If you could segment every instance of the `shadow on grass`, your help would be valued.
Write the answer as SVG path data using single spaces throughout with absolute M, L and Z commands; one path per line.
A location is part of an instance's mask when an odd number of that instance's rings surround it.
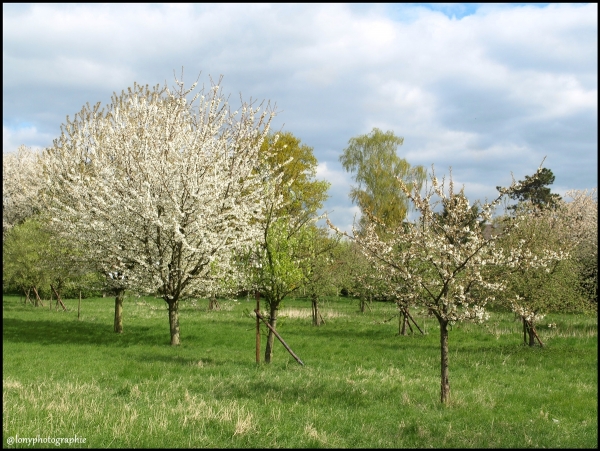
M 153 345 L 169 345 L 168 331 L 159 331 L 152 328 L 125 324 L 125 331 L 121 334 L 114 333 L 111 326 L 103 324 L 75 321 L 58 322 L 49 320 L 25 320 L 10 318 L 3 318 L 3 341 L 17 343 L 35 343 L 47 345 L 60 344 L 101 345 L 114 347 L 118 346 L 125 347 L 138 344 Z

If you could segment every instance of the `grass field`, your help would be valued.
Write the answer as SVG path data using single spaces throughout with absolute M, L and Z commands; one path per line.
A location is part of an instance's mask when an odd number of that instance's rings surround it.
M 415 311 L 415 318 L 427 335 L 399 336 L 397 319 L 385 322 L 397 312 L 392 304 L 374 303 L 371 312 L 359 314 L 356 302 L 344 298 L 332 299 L 323 305 L 324 327 L 311 327 L 310 304 L 307 300 L 286 300 L 277 329 L 306 366 L 300 366 L 277 342 L 273 364 L 255 364 L 255 319 L 250 315 L 254 302 L 220 301 L 220 311 L 207 311 L 207 301 L 187 302 L 180 306 L 181 347 L 170 347 L 166 304 L 160 299 L 130 297 L 124 302 L 124 334 L 112 333 L 114 299 L 104 298 L 82 300 L 81 320 L 77 320 L 77 300 L 66 300 L 67 312 L 24 306 L 17 297 L 3 297 L 3 447 L 60 447 L 55 445 L 22 441 L 27 438 L 78 438 L 79 443 L 61 443 L 64 447 L 342 447 L 593 448 L 598 444 L 597 318 L 579 315 L 550 315 L 538 326 L 545 348 L 523 347 L 520 326 L 509 313 L 493 313 L 486 326 L 457 324 L 450 333 L 450 371 L 451 401 L 446 405 L 440 405 L 440 355 L 438 322 Z M 266 340 L 263 335 L 261 361 Z

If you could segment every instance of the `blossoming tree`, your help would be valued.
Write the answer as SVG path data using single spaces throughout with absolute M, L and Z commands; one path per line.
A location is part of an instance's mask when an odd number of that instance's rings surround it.
M 14 226 L 22 223 L 28 218 L 33 216 L 39 209 L 38 195 L 41 185 L 39 158 L 39 154 L 28 147 L 22 145 L 18 148 L 16 153 L 3 153 L 3 168 L 2 187 L 3 205 L 2 209 L 3 217 L 3 237 Z
M 549 312 L 585 311 L 589 309 L 591 293 L 584 275 L 584 260 L 581 256 L 595 252 L 597 265 L 597 201 L 594 201 L 594 194 L 581 191 L 568 191 L 564 199 L 558 199 L 549 206 L 541 208 L 527 201 L 512 207 L 518 219 L 513 215 L 501 218 L 499 226 L 518 220 L 520 226 L 510 234 L 503 236 L 499 242 L 499 246 L 507 256 L 505 265 L 496 269 L 496 275 L 505 282 L 507 289 L 499 301 L 506 304 L 522 319 L 524 343 L 534 347 L 536 339 L 540 346 L 544 346 L 536 330 L 536 324 Z M 508 257 L 516 247 L 528 249 L 520 256 Z M 535 261 L 542 260 L 537 266 L 529 263 L 531 259 Z
M 376 230 L 376 226 L 386 227 L 374 217 L 360 234 L 354 229 L 352 237 L 386 281 L 395 283 L 395 296 L 408 304 L 425 306 L 436 318 L 440 326 L 441 370 L 441 402 L 447 402 L 450 395 L 448 360 L 448 338 L 449 326 L 458 321 L 484 322 L 488 316 L 484 307 L 503 286 L 502 282 L 486 278 L 486 266 L 499 264 L 505 256 L 496 247 L 497 235 L 488 240 L 484 237 L 482 228 L 478 226 L 473 227 L 473 213 L 477 212 L 477 222 L 489 222 L 494 210 L 505 194 L 509 194 L 520 185 L 515 182 L 508 188 L 502 189 L 500 196 L 491 202 L 482 203 L 475 211 L 464 194 L 464 188 L 456 193 L 451 177 L 446 190 L 444 178 L 440 181 L 436 178 L 432 167 L 431 184 L 425 187 L 425 195 L 421 196 L 418 190 L 412 190 L 399 178 L 398 184 L 420 215 L 414 223 L 402 223 L 392 230 L 385 229 L 385 241 Z M 440 207 L 444 207 L 445 215 L 435 213 Z M 502 233 L 510 233 L 511 229 L 507 226 Z M 521 255 L 521 249 L 514 249 L 515 253 Z M 330 222 L 331 227 L 342 233 Z
M 263 211 L 263 199 L 270 196 L 270 185 L 255 168 L 259 167 L 259 150 L 275 112 L 245 103 L 236 111 L 231 111 L 217 83 L 193 96 L 190 102 L 187 98 L 197 86 L 195 82 L 189 90 L 176 78 L 176 89 L 136 85 L 112 97 L 112 103 L 104 108 L 87 105 L 71 120 L 61 127 L 62 134 L 46 152 L 44 160 L 48 207 L 58 231 L 81 245 L 106 274 L 115 274 L 137 290 L 159 294 L 168 305 L 171 345 L 180 344 L 178 308 L 180 300 L 209 291 L 219 277 L 215 270 L 227 271 L 236 250 L 250 245 L 258 238 Z

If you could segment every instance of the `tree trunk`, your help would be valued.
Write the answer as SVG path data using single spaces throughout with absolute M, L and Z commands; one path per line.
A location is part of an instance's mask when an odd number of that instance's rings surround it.
M 523 323 L 524 343 L 527 344 L 531 347 L 535 346 L 535 340 L 537 340 L 542 347 L 544 346 L 540 339 L 535 329 L 535 326 L 532 321 L 528 321 L 523 317 Z
M 114 326 L 114 333 L 123 333 L 123 322 L 122 315 L 123 309 L 124 289 L 118 289 L 115 299 L 115 303 Z
M 37 287 L 33 287 L 33 290 L 35 294 L 36 298 L 34 306 L 35 305 L 37 308 L 40 304 L 43 306 L 44 306 L 43 301 L 42 301 L 36 288 Z
M 408 321 L 408 319 L 406 315 L 406 312 L 401 308 L 400 307 L 399 318 L 399 335 L 405 336 L 406 334 L 406 325 Z
M 313 325 L 315 326 L 319 326 L 321 325 L 321 321 L 318 303 L 318 298 L 314 295 L 311 300 L 312 302 L 312 313 Z
M 441 352 L 441 402 L 445 403 L 449 400 L 450 392 L 449 376 L 448 361 L 448 321 L 438 318 L 440 324 Z
M 270 364 L 273 353 L 274 335 L 273 330 L 269 330 L 266 347 L 265 354 L 265 362 Z M 270 314 L 269 323 L 272 328 L 276 330 L 277 312 L 277 307 L 271 305 L 270 310 Z
M 169 315 L 170 332 L 171 338 L 171 346 L 178 346 L 180 343 L 180 335 L 178 315 L 178 300 L 173 301 L 168 301 Z
M 535 346 L 535 337 L 533 325 L 530 323 L 528 323 L 528 329 L 527 327 L 529 339 L 529 346 L 531 347 Z
M 215 296 L 209 299 L 209 305 L 208 310 L 211 311 L 216 310 L 220 310 L 220 306 Z

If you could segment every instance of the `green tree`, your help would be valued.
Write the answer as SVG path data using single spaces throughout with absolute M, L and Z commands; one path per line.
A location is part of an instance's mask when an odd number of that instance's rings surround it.
M 323 203 L 328 197 L 327 192 L 330 186 L 329 182 L 315 179 L 318 162 L 313 153 L 313 148 L 305 144 L 301 144 L 301 140 L 289 132 L 281 132 L 277 134 L 270 133 L 264 140 L 261 147 L 261 153 L 271 171 L 281 171 L 282 177 L 280 187 L 280 193 L 283 198 L 283 206 L 275 212 L 276 216 L 287 215 L 292 218 L 314 214 L 323 207 Z
M 370 134 L 362 135 L 350 139 L 348 146 L 340 157 L 340 161 L 345 170 L 354 174 L 352 179 L 358 184 L 351 188 L 350 197 L 355 204 L 359 206 L 363 215 L 360 221 L 360 227 L 364 228 L 367 218 L 367 211 L 388 227 L 394 228 L 404 221 L 409 210 L 409 203 L 398 182 L 399 178 L 411 188 L 415 187 L 419 190 L 426 176 L 426 170 L 421 166 L 412 167 L 406 160 L 399 157 L 397 153 L 397 147 L 403 144 L 403 138 L 397 136 L 391 131 L 383 132 L 375 127 Z
M 84 264 L 81 252 L 73 246 L 71 242 L 61 238 L 55 234 L 42 217 L 36 216 L 27 219 L 23 222 L 11 228 L 7 233 L 3 248 L 3 276 L 5 284 L 19 288 L 28 296 L 29 291 L 33 289 L 36 294 L 36 305 L 41 300 L 37 298 L 37 293 L 45 292 L 49 287 L 57 295 L 61 297 L 65 294 L 72 296 L 81 290 L 85 293 L 92 291 L 99 286 L 99 277 L 97 273 Z
M 13 227 L 7 232 L 3 245 L 3 280 L 4 284 L 15 287 L 23 291 L 27 300 L 32 289 L 38 292 L 41 286 L 49 283 L 50 276 L 43 262 L 44 256 L 48 250 L 50 237 L 47 231 L 42 227 L 42 223 L 33 218 L 28 218 L 23 222 Z M 36 295 L 36 306 L 39 301 Z
M 265 239 L 251 256 L 251 264 L 247 266 L 251 273 L 252 285 L 263 297 L 267 304 L 269 311 L 269 317 L 268 321 L 272 329 L 269 329 L 265 354 L 265 363 L 271 363 L 273 353 L 274 332 L 277 326 L 278 311 L 284 298 L 302 286 L 305 281 L 306 266 L 311 254 L 311 246 L 314 241 L 314 228 L 306 224 L 298 228 L 287 217 L 276 218 L 265 227 Z
M 308 255 L 304 267 L 304 281 L 303 288 L 311 300 L 312 318 L 312 324 L 319 327 L 322 323 L 319 301 L 322 296 L 328 293 L 336 293 L 339 271 L 341 263 L 337 258 L 337 249 L 341 238 L 337 236 L 330 237 L 327 229 L 321 228 L 313 227 L 314 231 L 313 239 L 308 248 Z
M 269 323 L 272 328 L 276 329 L 278 311 L 284 298 L 305 284 L 310 273 L 310 264 L 316 258 L 315 245 L 318 235 L 318 230 L 315 224 L 318 219 L 317 213 L 327 198 L 328 182 L 315 179 L 318 162 L 313 153 L 313 148 L 305 145 L 291 133 L 285 132 L 277 135 L 269 134 L 261 146 L 261 162 L 262 167 L 258 169 L 268 183 L 272 179 L 277 181 L 272 200 L 266 200 L 266 209 L 262 226 L 263 236 L 261 242 L 250 255 L 250 279 L 253 286 L 263 297 L 269 307 Z M 265 360 L 268 364 L 272 360 L 274 334 L 270 328 L 265 353 Z M 280 197 L 283 203 L 277 204 Z

